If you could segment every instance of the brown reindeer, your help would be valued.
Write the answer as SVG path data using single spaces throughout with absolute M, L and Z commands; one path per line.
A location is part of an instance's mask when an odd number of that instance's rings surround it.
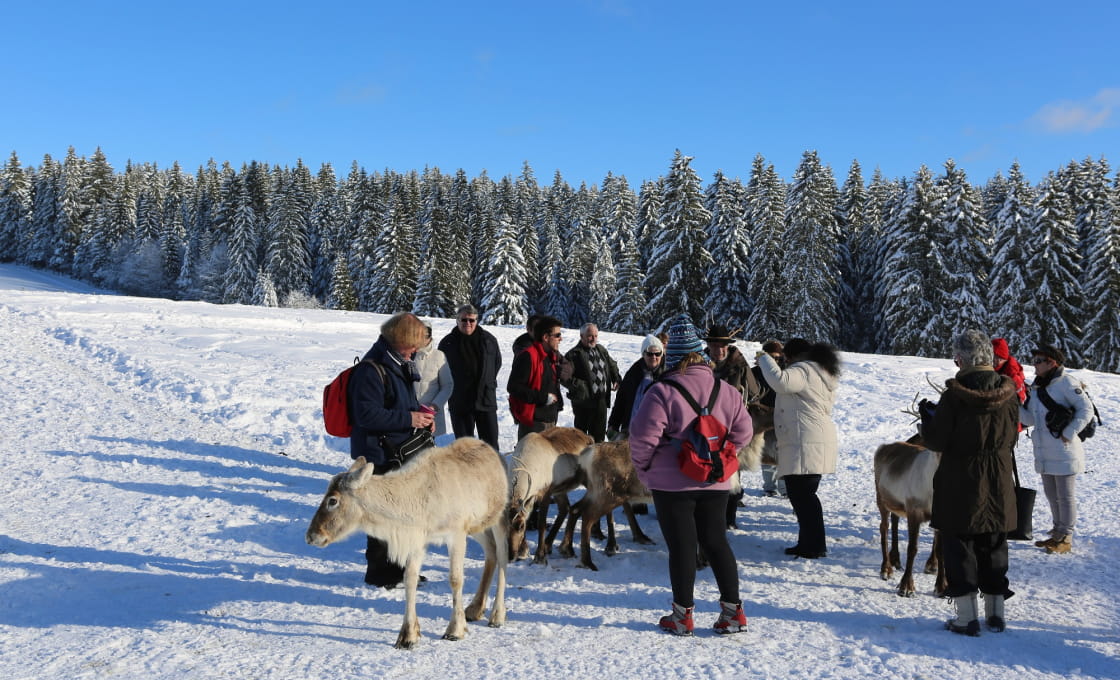
M 880 575 L 884 580 L 891 578 L 894 569 L 901 565 L 898 547 L 898 525 L 900 517 L 906 517 L 908 524 L 908 543 L 906 567 L 898 587 L 899 595 L 908 597 L 914 595 L 913 566 L 918 549 L 917 545 L 921 524 L 930 520 L 932 515 L 933 478 L 940 461 L 940 453 L 924 448 L 916 436 L 909 441 L 885 444 L 879 447 L 874 456 L 874 472 L 877 504 L 880 514 L 880 532 L 882 559 Z M 947 578 L 943 562 L 940 558 L 940 540 L 938 532 L 934 531 L 932 551 L 925 565 L 925 573 L 936 573 L 935 591 L 940 594 L 947 589 Z M 890 526 L 891 538 L 889 550 L 887 540 L 888 522 Z

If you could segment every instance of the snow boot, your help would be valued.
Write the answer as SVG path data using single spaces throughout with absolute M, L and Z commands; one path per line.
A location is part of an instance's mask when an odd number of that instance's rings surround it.
M 720 601 L 721 612 L 717 620 L 714 625 L 714 629 L 717 633 L 724 634 L 731 634 L 741 632 L 746 630 L 746 620 L 744 611 L 741 604 L 731 603 Z
M 1056 536 L 1052 539 L 1053 543 L 1045 548 L 1048 554 L 1065 554 L 1071 552 L 1072 548 L 1072 537 L 1068 534 Z
M 1056 530 L 1052 529 L 1047 532 L 1047 538 L 1040 540 L 1034 542 L 1034 546 L 1042 548 L 1046 548 L 1054 544 L 1055 540 Z
M 987 628 L 993 632 L 1004 632 L 1006 627 L 1005 622 L 1005 613 L 1004 609 L 1005 599 L 1005 595 L 984 594 L 985 614 Z
M 692 613 L 693 615 L 693 607 L 683 607 L 674 602 L 672 605 L 672 613 L 660 619 L 659 624 L 660 628 L 665 631 L 680 636 L 692 636 L 694 627 Z
M 980 625 L 978 619 L 978 611 L 977 592 L 952 598 L 955 606 L 956 618 L 948 620 L 945 627 L 952 632 L 975 637 L 980 635 Z

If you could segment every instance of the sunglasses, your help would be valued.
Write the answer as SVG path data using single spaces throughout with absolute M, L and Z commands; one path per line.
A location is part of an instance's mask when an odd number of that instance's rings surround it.
M 1036 357 L 1031 360 L 1032 365 L 1038 365 L 1046 363 L 1051 360 L 1049 358 L 1041 357 Z
M 548 334 L 548 337 L 559 339 L 562 337 L 562 333 L 557 332 L 557 333 Z
M 663 352 L 655 351 L 645 351 L 645 356 L 655 357 L 659 357 L 663 355 Z
M 470 324 L 477 323 L 477 317 L 473 317 L 475 318 L 459 318 L 458 321 L 460 323 L 466 323 Z

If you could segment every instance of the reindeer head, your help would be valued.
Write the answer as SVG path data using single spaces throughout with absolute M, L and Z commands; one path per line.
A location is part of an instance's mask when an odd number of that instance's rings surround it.
M 372 477 L 374 469 L 373 465 L 365 461 L 364 457 L 359 457 L 347 471 L 334 476 L 320 505 L 311 522 L 305 537 L 307 543 L 319 547 L 324 547 L 332 543 L 345 538 L 356 531 L 361 525 L 363 518 L 363 511 L 353 495 L 368 483 Z

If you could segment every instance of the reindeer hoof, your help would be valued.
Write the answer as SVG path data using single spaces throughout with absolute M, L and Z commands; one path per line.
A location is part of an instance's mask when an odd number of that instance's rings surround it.
M 607 546 L 604 551 L 604 553 L 607 557 L 613 556 L 619 552 L 616 546 Z
M 543 555 L 536 555 L 533 560 L 533 564 L 540 565 L 547 565 L 548 561 L 547 556 Z
M 582 562 L 578 565 L 580 568 L 584 568 L 589 569 L 593 571 L 598 571 L 598 569 L 592 562 L 588 561 L 586 562 Z
M 398 639 L 394 646 L 396 649 L 411 650 L 416 647 L 417 641 L 413 640 Z
M 498 628 L 502 627 L 502 622 L 491 621 L 487 624 L 489 628 Z
M 657 545 L 654 541 L 647 536 L 642 535 L 634 538 L 635 542 L 642 545 Z
M 443 640 L 456 641 L 462 639 L 458 636 L 450 634 L 444 634 L 442 637 Z

